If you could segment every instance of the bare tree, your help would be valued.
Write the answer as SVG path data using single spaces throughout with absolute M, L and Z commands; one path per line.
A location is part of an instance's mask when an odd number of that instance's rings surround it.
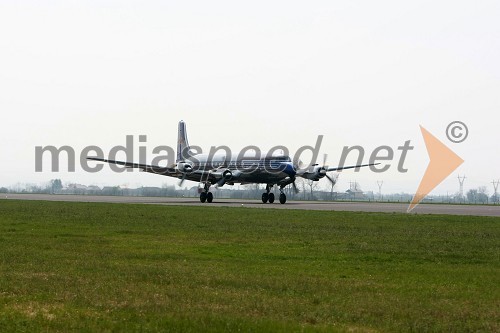
M 319 182 L 317 181 L 311 180 L 307 180 L 307 185 L 309 188 L 309 192 L 310 192 L 309 196 L 309 200 L 314 200 L 314 191 L 317 190 L 318 186 L 319 186 Z
M 55 193 L 59 193 L 62 189 L 63 188 L 62 181 L 59 179 L 52 179 L 50 182 L 49 187 L 50 185 L 50 193 L 55 194 Z
M 472 189 L 467 192 L 467 198 L 469 202 L 478 203 L 487 203 L 488 199 L 487 190 L 485 186 L 482 186 L 477 189 Z
M 478 201 L 480 201 L 482 203 L 487 203 L 488 201 L 488 191 L 486 186 L 480 186 L 478 189 Z
M 299 188 L 299 194 L 302 193 L 302 199 L 304 200 L 308 199 L 306 197 L 307 194 L 306 185 L 304 178 L 300 178 L 296 179 L 296 185 L 298 190 Z

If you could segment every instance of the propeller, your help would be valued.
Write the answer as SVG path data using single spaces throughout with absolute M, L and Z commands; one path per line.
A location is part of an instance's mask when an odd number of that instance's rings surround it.
M 179 187 L 183 187 L 182 186 L 186 178 L 187 174 L 192 172 L 193 170 L 192 166 L 184 161 L 180 162 L 179 161 L 178 167 L 179 171 L 183 172 L 182 173 L 182 177 L 178 184 Z
M 332 185 L 335 185 L 337 181 L 337 179 L 336 178 L 338 177 L 333 178 L 330 175 L 326 174 L 325 177 L 330 181 Z
M 326 162 L 328 155 L 325 153 L 323 157 L 323 161 L 322 165 L 319 170 L 319 172 L 321 175 L 325 175 L 325 177 L 328 169 L 328 165 L 327 167 Z
M 186 178 L 186 173 L 183 173 L 183 175 L 181 179 L 178 184 L 179 187 L 183 187 L 182 186 Z
M 319 170 L 319 172 L 321 175 L 325 175 L 323 176 L 328 179 L 328 180 L 332 185 L 333 186 L 335 185 L 337 181 L 338 175 L 332 177 L 331 175 L 328 175 L 327 170 L 328 170 L 328 166 L 326 163 L 328 155 L 324 153 L 322 166 Z
M 296 185 L 295 180 L 292 182 L 292 186 L 295 194 L 298 194 L 300 192 Z
M 325 176 L 330 182 L 333 188 L 337 182 L 339 175 L 338 173 L 333 176 L 333 177 L 327 174 Z

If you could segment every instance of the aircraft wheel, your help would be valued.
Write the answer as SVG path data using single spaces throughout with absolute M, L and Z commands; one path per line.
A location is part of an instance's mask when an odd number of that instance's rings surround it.
M 201 193 L 200 194 L 200 201 L 201 203 L 205 203 L 205 202 L 207 199 L 207 193 L 203 192 Z
M 208 203 L 212 203 L 213 199 L 213 195 L 212 192 L 208 192 L 206 196 L 206 200 Z
M 286 195 L 283 193 L 281 193 L 279 197 L 279 200 L 281 204 L 285 204 L 286 202 Z
M 262 201 L 263 203 L 267 203 L 267 202 L 269 198 L 269 197 L 268 193 L 263 193 L 262 196 Z
M 275 200 L 275 196 L 274 193 L 269 193 L 268 198 L 268 202 L 272 204 Z

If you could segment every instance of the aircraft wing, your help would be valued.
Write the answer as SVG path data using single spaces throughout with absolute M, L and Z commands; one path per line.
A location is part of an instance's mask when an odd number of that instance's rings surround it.
M 137 168 L 142 170 L 142 171 L 161 175 L 165 175 L 177 177 L 178 172 L 175 168 L 150 165 L 137 163 L 119 161 L 103 159 L 101 158 L 87 157 L 88 160 L 103 162 L 120 165 L 124 166 L 128 168 Z
M 369 164 L 355 165 L 351 166 L 333 167 L 330 168 L 330 167 L 326 170 L 327 172 L 332 171 L 339 171 L 347 169 L 357 168 L 369 166 L 378 165 L 381 163 L 371 163 Z

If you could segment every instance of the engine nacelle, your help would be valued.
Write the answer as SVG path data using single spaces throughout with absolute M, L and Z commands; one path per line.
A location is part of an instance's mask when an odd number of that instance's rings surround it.
M 223 186 L 226 182 L 231 182 L 231 183 L 241 175 L 241 171 L 237 170 L 232 171 L 228 169 L 224 169 L 226 170 L 221 170 L 212 174 L 213 175 L 218 178 L 220 178 L 217 182 L 218 187 L 219 186 Z
M 325 167 L 316 165 L 314 165 L 310 167 L 310 169 L 305 173 L 304 173 L 302 177 L 310 180 L 314 180 L 316 181 L 326 176 L 327 171 L 326 171 Z
M 322 178 L 326 176 L 327 171 L 325 167 L 323 166 L 321 167 L 319 167 L 316 171 L 317 176 L 318 178 Z
M 193 171 L 193 169 L 192 165 L 186 162 L 179 162 L 177 166 L 178 170 L 183 173 L 189 173 Z
M 226 170 L 222 173 L 222 177 L 225 181 L 229 181 L 233 178 L 233 174 L 230 169 Z

